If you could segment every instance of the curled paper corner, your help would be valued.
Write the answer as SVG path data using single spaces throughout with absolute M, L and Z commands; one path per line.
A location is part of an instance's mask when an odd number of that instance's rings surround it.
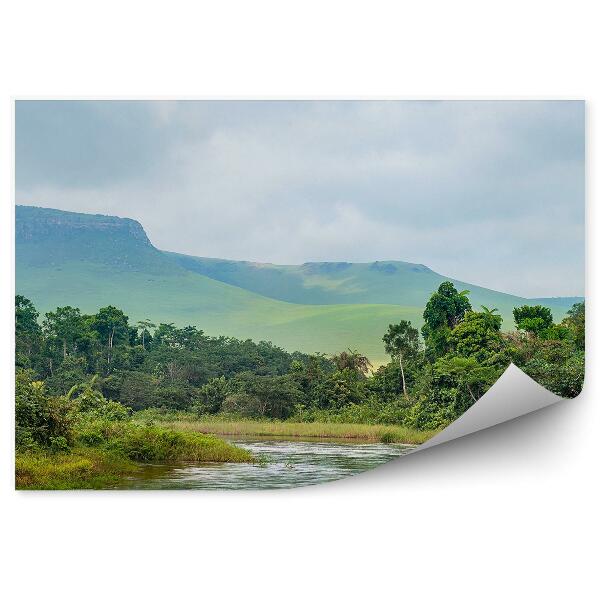
M 492 387 L 472 406 L 460 417 L 439 433 L 423 444 L 417 447 L 415 451 L 423 450 L 510 420 L 553 404 L 563 399 L 548 390 L 536 382 L 518 367 L 511 363 L 507 369 Z

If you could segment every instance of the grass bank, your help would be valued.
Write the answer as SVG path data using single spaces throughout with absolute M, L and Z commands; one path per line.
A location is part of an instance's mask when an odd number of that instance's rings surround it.
M 81 447 L 68 454 L 64 453 L 54 454 L 39 451 L 33 452 L 17 453 L 15 467 L 16 489 L 47 490 L 88 489 L 104 489 L 112 487 L 124 476 L 135 473 L 138 467 L 133 461 L 113 453 L 101 450 Z
M 161 425 L 178 432 L 197 432 L 218 435 L 263 436 L 280 437 L 296 437 L 322 439 L 331 438 L 391 443 L 419 444 L 423 443 L 435 435 L 436 431 L 420 431 L 402 426 L 316 422 L 297 422 L 285 421 L 237 419 L 232 420 L 208 418 L 196 420 L 185 419 L 179 420 L 161 421 Z
M 113 487 L 121 478 L 136 472 L 140 463 L 177 461 L 220 462 L 255 462 L 252 454 L 217 437 L 194 431 L 177 431 L 172 428 L 129 421 L 111 421 L 99 419 L 81 422 L 76 429 L 75 443 L 70 452 L 52 453 L 40 450 L 16 453 L 16 488 L 44 490 L 51 489 L 100 489 Z
M 95 420 L 79 427 L 76 438 L 79 443 L 88 447 L 99 447 L 134 461 L 147 462 L 176 461 L 180 460 L 204 462 L 254 462 L 251 453 L 214 436 L 191 430 L 187 431 L 177 431 L 165 424 L 158 425 L 132 421 L 113 421 Z

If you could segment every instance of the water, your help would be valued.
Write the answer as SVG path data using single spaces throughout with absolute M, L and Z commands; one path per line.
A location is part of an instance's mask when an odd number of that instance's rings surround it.
M 213 463 L 185 463 L 153 465 L 145 465 L 139 473 L 123 482 L 119 487 L 127 489 L 267 489 L 303 486 L 340 479 L 370 469 L 411 451 L 415 446 L 396 444 L 366 443 L 353 443 L 346 441 L 300 441 L 296 439 L 238 439 L 228 440 L 237 445 L 251 451 L 261 463 L 257 464 Z

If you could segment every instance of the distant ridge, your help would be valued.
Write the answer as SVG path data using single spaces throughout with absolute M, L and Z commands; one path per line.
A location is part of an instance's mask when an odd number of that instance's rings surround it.
M 405 318 L 420 326 L 425 302 L 442 281 L 451 280 L 423 265 L 399 261 L 377 261 L 370 263 L 330 262 L 308 262 L 301 265 L 279 265 L 190 256 L 158 250 L 152 244 L 140 223 L 132 219 L 79 213 L 27 206 L 16 206 L 16 291 L 31 298 L 42 314 L 61 305 L 77 306 L 88 313 L 109 304 L 121 307 L 134 320 L 150 318 L 155 322 L 173 322 L 180 325 L 194 324 L 210 333 L 269 340 L 291 350 L 338 352 L 350 347 L 359 349 L 377 362 L 385 361 L 381 338 L 388 324 Z M 471 290 L 470 299 L 475 310 L 481 305 L 498 308 L 507 328 L 513 327 L 512 308 L 527 303 L 544 304 L 552 309 L 557 321 L 580 297 L 526 299 L 455 280 L 457 288 Z
M 17 205 L 15 213 L 15 235 L 18 254 L 17 258 L 20 263 L 35 266 L 59 265 L 74 260 L 81 262 L 88 261 L 99 265 L 103 264 L 118 270 L 136 270 L 156 274 L 174 269 L 173 262 L 152 245 L 141 224 L 133 219 L 102 215 L 95 215 L 29 206 Z

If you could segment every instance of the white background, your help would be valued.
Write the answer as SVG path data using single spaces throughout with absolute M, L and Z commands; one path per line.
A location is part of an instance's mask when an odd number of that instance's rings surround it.
M 598 210 L 594 200 L 600 99 L 597 58 L 600 51 L 593 2 L 377 2 L 274 1 L 230 2 L 18 1 L 0 8 L 0 153 L 2 297 L 1 347 L 2 393 L 1 537 L 4 598 L 175 598 L 184 594 L 205 597 L 317 598 L 332 597 L 589 598 L 597 594 L 599 519 L 597 440 L 600 423 L 596 303 L 599 282 L 592 269 L 598 258 Z M 311 488 L 273 492 L 17 493 L 13 491 L 12 353 L 13 323 L 12 242 L 12 97 L 82 97 L 347 98 L 582 98 L 588 100 L 588 378 L 583 396 L 505 425 L 399 461 L 353 479 Z

